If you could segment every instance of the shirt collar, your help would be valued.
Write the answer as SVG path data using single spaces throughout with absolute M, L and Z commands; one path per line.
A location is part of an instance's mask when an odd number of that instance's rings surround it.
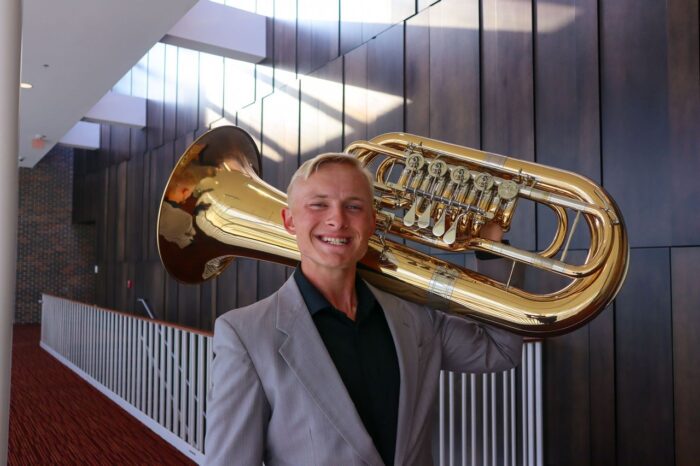
M 306 278 L 301 269 L 301 264 L 295 270 L 293 276 L 311 316 L 324 309 L 333 307 L 315 286 Z M 357 273 L 355 281 L 355 289 L 357 297 L 357 321 L 359 321 L 373 310 L 377 304 L 376 299 L 369 288 Z

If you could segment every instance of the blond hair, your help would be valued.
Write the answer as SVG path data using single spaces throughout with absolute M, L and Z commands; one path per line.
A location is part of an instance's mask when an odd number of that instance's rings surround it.
M 291 200 L 295 184 L 300 180 L 304 181 L 319 170 L 323 165 L 339 164 L 354 167 L 357 171 L 361 173 L 366 177 L 370 199 L 374 197 L 373 176 L 369 170 L 364 167 L 358 159 L 346 153 L 324 153 L 318 155 L 302 164 L 293 175 L 288 186 L 287 191 L 288 199 Z

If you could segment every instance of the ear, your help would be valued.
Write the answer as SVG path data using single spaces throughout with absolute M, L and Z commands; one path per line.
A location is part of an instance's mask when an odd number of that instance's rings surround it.
M 281 214 L 284 226 L 287 232 L 293 235 L 296 233 L 292 213 L 290 207 L 286 207 L 281 210 Z

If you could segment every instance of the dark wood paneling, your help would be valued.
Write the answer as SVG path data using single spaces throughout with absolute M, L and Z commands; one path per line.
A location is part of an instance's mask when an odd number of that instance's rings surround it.
M 532 53 L 533 44 L 531 2 L 496 0 L 482 4 L 483 29 L 482 39 L 482 146 L 485 150 L 530 161 L 534 160 L 533 58 Z M 535 243 L 534 205 L 521 202 L 512 223 L 512 229 L 509 237 L 515 246 L 533 250 Z
M 443 0 L 430 8 L 430 42 L 429 69 L 433 71 L 430 77 L 430 137 L 476 148 L 480 146 L 480 94 L 479 71 L 480 67 L 479 46 L 479 5 L 475 2 L 463 2 L 459 0 Z
M 666 2 L 653 2 L 640 9 L 638 2 L 626 0 L 600 3 L 601 45 L 601 117 L 604 185 L 620 205 L 629 229 L 631 246 L 663 246 L 671 243 L 671 212 L 675 207 L 672 202 L 673 182 L 668 157 L 669 148 L 668 139 L 667 21 Z
M 147 258 L 150 260 L 155 260 L 159 258 L 157 248 L 156 229 L 161 197 L 167 181 L 174 165 L 174 144 L 169 142 L 150 153 L 150 161 L 148 195 L 148 209 L 149 213 L 148 224 L 148 253 Z
M 616 456 L 615 377 L 615 327 L 613 306 L 611 305 L 589 324 L 590 356 L 590 425 L 591 465 L 602 466 L 616 466 Z M 558 447 L 566 450 L 565 444 Z
M 197 285 L 178 283 L 177 303 L 178 311 L 177 321 L 183 325 L 193 328 L 199 328 L 200 324 L 200 285 Z
M 223 115 L 224 77 L 224 61 L 223 57 L 202 53 L 199 56 L 199 116 L 198 129 L 208 129 L 213 122 L 220 119 Z
M 616 364 L 617 465 L 664 464 L 674 464 L 673 374 L 669 250 L 665 248 L 632 250 L 630 268 L 625 285 L 618 296 L 615 306 L 616 318 Z
M 300 164 L 316 155 L 326 152 L 338 152 L 342 151 L 343 111 L 343 87 L 342 80 L 343 62 L 341 57 L 329 63 L 310 75 L 305 77 L 300 80 L 301 103 L 300 108 Z
M 671 232 L 673 245 L 700 245 L 700 215 L 694 214 L 700 194 L 700 185 L 697 181 L 697 176 L 700 171 L 700 113 L 700 44 L 698 0 L 673 0 L 668 3 L 668 56 L 670 149 L 672 185 Z
M 165 281 L 166 273 L 159 260 L 154 261 L 150 261 L 137 264 L 145 270 L 144 277 L 144 288 L 142 294 L 139 296 L 145 299 L 149 305 L 155 317 L 162 320 L 166 319 L 165 310 Z M 139 312 L 146 312 L 142 310 Z
M 590 415 L 591 411 L 590 396 L 589 347 L 589 330 L 587 326 L 569 334 L 546 340 L 545 355 L 545 413 L 546 464 L 586 465 L 593 464 L 590 460 Z
M 597 0 L 577 0 L 563 4 L 555 4 L 543 1 L 536 3 L 535 93 L 537 151 L 536 162 L 572 171 L 586 176 L 600 183 L 600 137 L 598 69 L 598 22 Z M 538 248 L 543 249 L 550 243 L 555 226 L 554 218 L 545 207 L 540 207 L 538 218 Z M 570 247 L 577 248 L 588 247 L 587 235 L 575 234 Z
M 367 50 L 367 131 L 370 138 L 383 133 L 395 131 L 403 131 L 404 99 L 404 25 L 401 23 L 382 33 L 368 43 Z
M 179 48 L 166 44 L 165 49 L 163 95 L 164 106 L 163 111 L 163 130 L 162 143 L 172 141 L 176 135 L 177 108 L 178 90 L 178 68 Z
M 296 21 L 296 13 L 297 1 L 295 0 L 281 2 L 276 0 L 274 7 L 274 38 L 273 55 L 274 77 L 274 88 L 276 89 L 293 84 L 296 79 L 297 30 Z
M 111 164 L 117 164 L 130 159 L 130 148 L 131 144 L 130 135 L 131 130 L 127 127 L 119 125 L 111 125 L 110 136 Z
M 216 285 L 215 287 L 216 293 L 215 312 L 217 317 L 230 310 L 238 307 L 237 301 L 238 273 L 237 275 L 238 268 L 237 264 L 241 260 L 237 258 L 216 278 Z
M 132 70 L 132 89 L 131 96 L 148 99 L 148 66 L 149 56 L 147 53 L 136 65 Z M 146 132 L 146 128 L 130 128 L 130 158 L 137 154 L 141 154 L 146 151 L 147 137 Z M 148 102 L 147 105 L 147 113 L 148 111 Z
M 195 131 L 198 126 L 198 122 L 199 66 L 199 52 L 187 49 L 178 48 L 177 101 L 176 137 Z
M 257 291 L 258 285 L 257 281 L 258 277 L 258 261 L 250 259 L 241 258 L 236 260 L 237 272 L 237 296 L 236 301 L 238 307 L 241 307 L 252 304 L 258 300 L 257 295 Z
M 700 308 L 700 288 L 697 284 L 700 273 L 700 247 L 692 248 L 672 248 L 671 253 L 672 299 L 673 305 L 673 364 L 676 444 L 676 466 L 694 465 L 700 457 L 700 401 L 697 394 L 700 383 L 700 320 L 697 313 Z
M 106 206 L 105 229 L 106 227 L 105 242 L 107 248 L 105 252 L 106 262 L 111 265 L 116 261 L 117 243 L 117 228 L 119 188 L 118 183 L 118 165 L 112 165 L 107 169 L 108 183 Z M 109 283 L 114 283 L 110 281 Z
M 141 153 L 136 153 L 132 157 L 127 166 L 126 195 L 126 203 L 125 248 L 125 260 L 133 263 L 143 260 L 143 236 L 147 229 L 145 228 L 143 215 L 145 203 L 144 194 L 144 185 L 145 177 L 144 166 L 145 154 Z
M 147 148 L 150 150 L 163 144 L 164 122 L 165 79 L 166 47 L 163 43 L 158 43 L 149 51 L 148 58 L 147 97 L 147 125 L 146 129 L 147 143 Z
M 116 170 L 116 185 L 115 226 L 115 262 L 123 262 L 125 259 L 126 243 L 127 207 L 127 166 L 128 162 L 125 161 L 118 164 Z
M 338 57 L 339 49 L 339 0 L 298 0 L 297 13 L 297 71 L 299 75 L 305 75 Z
M 430 81 L 431 71 L 427 64 L 430 60 L 431 49 L 430 36 L 430 19 L 433 9 L 428 9 L 407 20 L 405 24 L 405 91 L 406 95 L 405 110 L 405 128 L 407 132 L 415 134 L 429 136 L 430 130 Z
M 199 329 L 207 331 L 213 331 L 214 325 L 214 321 L 216 317 L 216 306 L 217 280 L 209 280 L 199 285 L 200 295 L 199 301 L 198 324 Z
M 346 54 L 344 60 L 344 146 L 356 140 L 363 139 L 367 139 L 367 108 L 368 102 L 367 91 L 367 45 L 363 45 Z

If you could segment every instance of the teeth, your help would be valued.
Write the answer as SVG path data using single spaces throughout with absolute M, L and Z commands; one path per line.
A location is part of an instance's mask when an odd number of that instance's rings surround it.
M 325 237 L 321 239 L 326 243 L 334 245 L 343 245 L 348 243 L 348 240 L 345 238 L 331 238 Z

